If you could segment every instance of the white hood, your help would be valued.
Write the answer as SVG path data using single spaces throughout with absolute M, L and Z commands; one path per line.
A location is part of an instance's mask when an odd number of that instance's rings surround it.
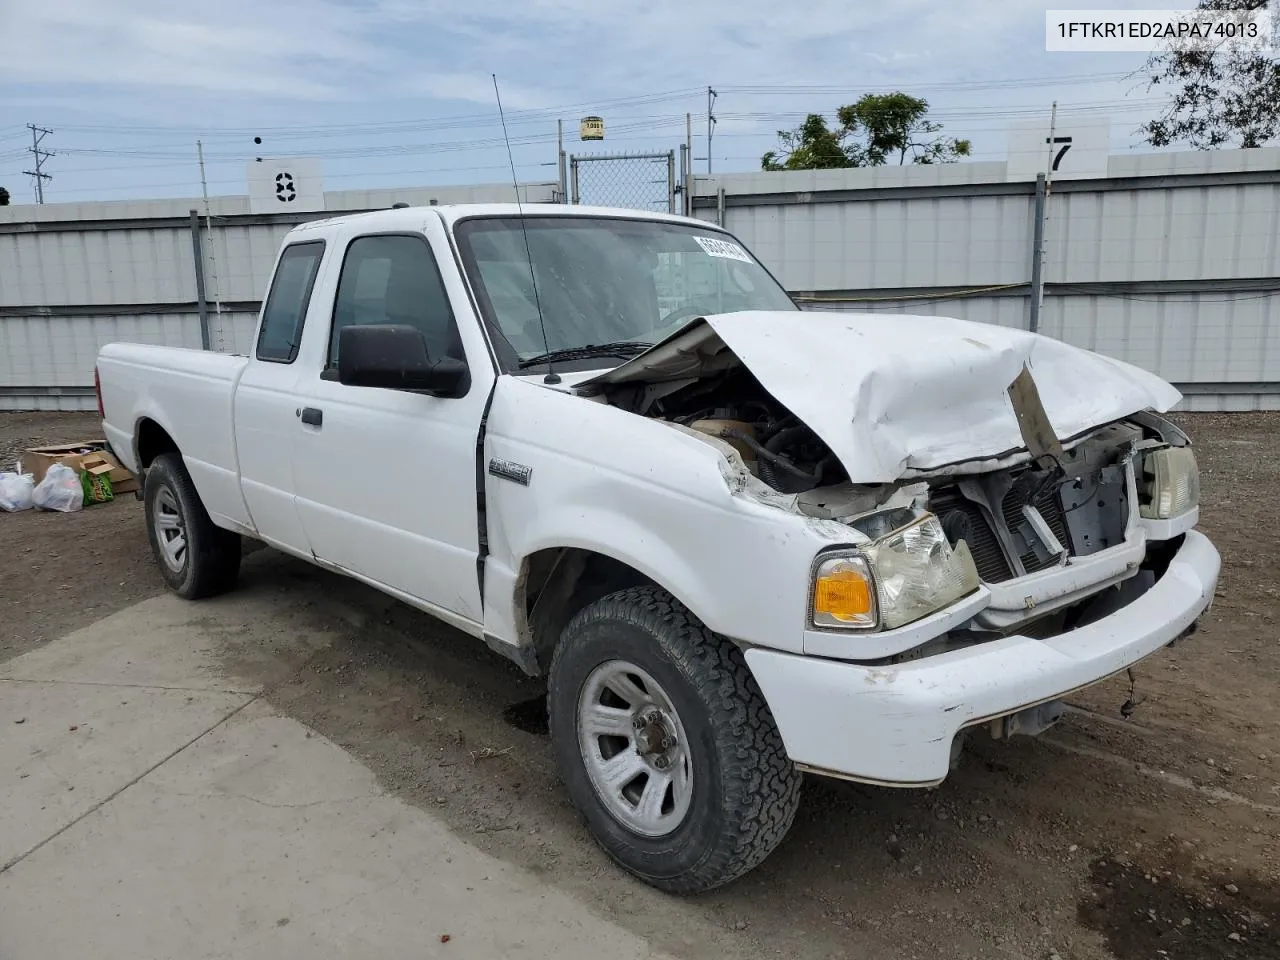
M 965 461 L 993 459 L 1026 448 L 1007 389 L 1025 367 L 1031 372 L 1055 434 L 1064 442 L 1093 428 L 1145 409 L 1163 412 L 1181 400 L 1179 392 L 1164 380 L 1128 364 L 1025 331 L 941 317 L 806 311 L 758 311 L 716 315 L 697 320 L 659 345 L 581 386 L 673 380 L 699 376 L 735 365 L 737 357 L 772 395 L 806 423 L 831 449 L 856 483 L 887 482 Z

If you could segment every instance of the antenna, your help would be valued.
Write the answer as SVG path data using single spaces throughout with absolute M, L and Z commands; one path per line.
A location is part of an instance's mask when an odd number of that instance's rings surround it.
M 534 267 L 532 261 L 531 249 L 520 194 L 520 190 L 503 111 L 496 74 L 492 74 L 496 99 L 512 176 L 517 208 L 524 242 L 532 287 L 541 331 L 544 342 L 544 351 L 550 353 L 543 314 L 540 303 Z M 552 363 L 548 360 L 548 372 L 544 378 L 544 384 L 559 384 L 561 379 L 554 371 Z

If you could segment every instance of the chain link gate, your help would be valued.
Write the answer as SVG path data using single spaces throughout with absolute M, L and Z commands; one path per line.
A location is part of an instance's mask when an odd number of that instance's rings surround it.
M 675 213 L 677 192 L 675 151 L 660 153 L 570 156 L 570 203 Z

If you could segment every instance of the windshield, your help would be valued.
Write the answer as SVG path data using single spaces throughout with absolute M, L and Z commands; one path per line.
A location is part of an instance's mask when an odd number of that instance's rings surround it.
M 696 316 L 747 310 L 798 310 L 787 294 L 742 246 L 718 230 L 657 221 L 581 217 L 529 216 L 524 219 L 529 251 L 519 217 L 477 218 L 461 222 L 456 229 L 463 260 L 488 322 L 510 346 L 507 365 L 516 368 L 551 352 L 627 342 L 648 346 L 675 332 Z M 576 360 L 568 369 L 598 367 L 623 362 L 615 352 L 605 362 Z M 531 260 L 537 298 L 531 278 Z

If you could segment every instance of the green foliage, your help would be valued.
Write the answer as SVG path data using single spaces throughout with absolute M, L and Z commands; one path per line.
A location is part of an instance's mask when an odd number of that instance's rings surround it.
M 970 140 L 939 136 L 943 125 L 927 119 L 928 101 L 899 92 L 884 94 L 866 94 L 853 104 L 840 107 L 836 113 L 837 125 L 833 130 L 822 115 L 810 114 L 796 130 L 778 131 L 779 149 L 769 151 L 762 156 L 762 170 L 827 169 L 913 163 L 925 164 L 953 162 L 972 153 Z
M 9 191 L 5 187 L 0 187 L 0 206 L 4 206 L 9 205 L 11 200 Z
M 1220 46 L 1208 49 L 1169 49 L 1153 55 L 1144 67 L 1151 89 L 1160 86 L 1174 88 L 1173 97 L 1158 117 L 1139 128 L 1148 143 L 1158 147 L 1183 142 L 1197 149 L 1211 149 L 1225 146 L 1260 147 L 1280 137 L 1280 63 L 1270 51 L 1253 52 Z M 1252 10 L 1267 6 L 1267 0 L 1199 0 L 1197 10 Z M 1272 30 L 1280 26 L 1280 4 L 1272 4 Z

